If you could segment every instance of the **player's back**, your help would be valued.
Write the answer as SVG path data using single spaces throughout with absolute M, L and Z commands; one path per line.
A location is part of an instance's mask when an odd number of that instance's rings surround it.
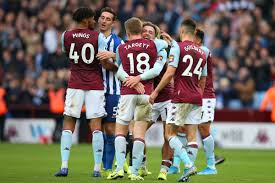
M 203 68 L 206 63 L 206 57 L 204 52 L 199 46 L 190 41 L 179 42 L 178 45 L 180 50 L 180 54 L 178 66 L 177 70 L 176 70 L 174 86 L 174 95 L 172 101 L 175 102 L 191 103 L 192 104 L 201 105 L 202 101 L 202 91 L 199 86 L 199 78 L 201 77 L 202 71 Z
M 207 66 L 207 75 L 206 82 L 203 95 L 203 98 L 215 98 L 215 92 L 213 84 L 212 66 L 212 57 L 210 51 L 207 47 L 203 46 L 201 46 L 201 47 L 205 53 L 206 54 Z
M 131 76 L 135 76 L 139 75 L 152 68 L 153 68 L 154 65 L 157 59 L 157 49 L 155 44 L 153 41 L 145 39 L 135 39 L 137 40 L 132 40 L 127 42 L 119 47 L 119 54 L 123 68 L 128 75 Z M 145 87 L 145 94 L 146 94 L 150 95 L 153 90 L 153 80 L 145 80 L 147 81 L 142 81 L 142 83 Z M 122 85 L 121 89 L 121 93 L 122 95 L 133 94 L 138 94 L 135 89 L 132 89 L 128 87 Z
M 102 73 L 101 68 L 98 61 L 95 56 L 97 55 L 99 44 L 98 46 L 99 33 L 95 31 L 88 29 L 72 29 L 74 30 L 65 31 L 63 35 L 63 39 L 64 47 L 66 54 L 70 60 L 70 67 L 71 73 L 68 86 L 70 88 L 80 89 L 87 90 L 104 90 L 103 84 Z

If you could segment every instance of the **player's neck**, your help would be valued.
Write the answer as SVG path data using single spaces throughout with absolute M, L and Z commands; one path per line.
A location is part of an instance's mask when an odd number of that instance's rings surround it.
M 111 28 L 110 30 L 102 31 L 100 32 L 103 33 L 106 38 L 111 35 Z
M 88 28 L 87 25 L 85 25 L 80 23 L 78 24 L 77 24 L 76 28 L 79 29 L 87 29 Z
M 131 41 L 132 40 L 141 39 L 143 37 L 140 35 L 132 35 L 128 37 L 128 40 Z
M 185 41 L 189 41 L 193 42 L 194 41 L 194 37 L 190 35 L 187 35 L 182 37 L 182 42 Z

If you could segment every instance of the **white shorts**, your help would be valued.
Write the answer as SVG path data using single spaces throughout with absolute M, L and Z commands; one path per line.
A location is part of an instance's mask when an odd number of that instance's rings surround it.
M 121 95 L 118 106 L 118 112 L 116 118 L 116 122 L 123 125 L 129 125 L 129 124 L 131 120 L 138 121 L 142 121 L 151 122 L 152 109 L 152 105 L 149 102 L 149 95 Z
M 202 114 L 201 123 L 211 122 L 214 121 L 215 108 L 216 104 L 216 99 L 214 98 L 205 98 L 204 100 L 203 98 L 202 105 Z
M 156 103 L 154 103 L 152 107 L 152 122 L 157 122 L 157 121 L 159 117 L 160 116 L 161 116 L 161 120 L 165 122 L 167 118 L 167 114 L 168 108 L 171 103 L 171 101 L 169 100 L 167 101 Z
M 105 101 L 104 90 L 85 90 L 68 88 L 66 94 L 64 114 L 65 115 L 77 118 L 80 118 L 82 108 L 85 103 L 86 111 L 86 118 L 89 119 L 98 118 L 106 116 L 105 105 Z
M 201 109 L 202 107 L 197 105 L 186 103 L 172 103 L 169 106 L 168 114 L 166 122 L 168 124 L 174 124 L 178 126 L 182 126 L 185 124 L 200 124 L 201 116 Z

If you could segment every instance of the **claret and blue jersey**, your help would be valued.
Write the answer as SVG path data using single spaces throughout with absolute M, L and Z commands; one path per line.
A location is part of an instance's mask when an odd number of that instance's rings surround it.
M 99 34 L 98 32 L 87 29 L 75 29 L 73 30 L 66 31 L 62 34 L 61 39 L 62 49 L 66 54 L 70 60 L 70 67 L 71 73 L 70 78 L 68 84 L 68 88 L 76 89 L 89 90 L 104 90 L 101 68 L 99 61 L 96 57 L 97 51 L 103 50 L 106 46 L 102 34 Z
M 145 87 L 145 94 L 149 95 L 153 90 L 153 78 L 159 75 L 162 69 L 166 62 L 167 54 L 165 50 L 168 46 L 167 43 L 161 40 L 153 40 L 155 41 L 144 39 L 134 39 L 136 40 L 131 40 L 124 44 L 118 47 L 116 54 L 116 64 L 120 67 L 118 73 L 119 78 L 123 79 L 128 76 L 136 76 L 140 75 L 142 81 L 141 82 Z M 136 90 L 122 85 L 121 91 L 122 95 L 138 94 Z
M 207 76 L 207 72 L 206 53 L 198 46 L 191 41 L 185 41 L 177 43 L 176 41 L 173 41 L 168 60 L 169 60 L 169 66 L 177 68 L 174 78 L 175 82 L 174 89 L 174 94 L 171 102 L 180 103 L 189 103 L 198 105 L 202 106 L 202 93 L 201 89 L 198 84 L 201 76 Z

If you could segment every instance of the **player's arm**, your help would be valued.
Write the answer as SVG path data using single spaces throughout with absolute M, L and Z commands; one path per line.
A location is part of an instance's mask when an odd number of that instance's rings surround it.
M 201 77 L 199 79 L 199 85 L 202 90 L 203 93 L 204 91 L 205 85 L 206 85 L 207 71 L 207 63 L 206 63 L 203 68 L 202 71 Z
M 107 70 L 114 72 L 116 72 L 118 69 L 118 67 L 112 62 L 107 59 L 103 60 L 100 60 L 101 65 Z
M 112 52 L 113 51 L 104 50 L 103 51 L 99 51 L 96 57 L 100 60 L 102 60 L 111 59 L 116 60 L 116 53 Z M 123 40 L 122 42 L 121 40 L 120 44 L 124 44 Z
M 121 60 L 118 49 L 120 48 L 118 46 L 116 52 L 116 57 L 115 64 L 118 68 L 116 75 L 118 79 L 122 81 L 123 83 L 129 75 L 127 73 L 123 68 L 122 63 L 121 65 Z
M 199 81 L 199 86 L 201 89 L 203 93 L 204 91 L 204 90 L 206 83 L 206 77 L 204 77 L 202 76 Z
M 159 39 L 156 38 L 154 41 L 155 44 L 157 49 L 158 54 L 158 58 L 153 68 L 148 71 L 152 70 L 150 71 L 152 72 L 144 72 L 144 73 L 139 76 L 141 76 L 141 80 L 146 80 L 151 79 L 159 75 L 166 63 L 167 59 L 167 53 L 166 49 L 168 48 L 168 43 L 166 41 Z
M 158 56 L 157 60 L 154 65 L 153 68 L 152 68 L 147 71 L 146 71 L 140 75 L 140 79 L 143 80 L 148 80 L 153 78 L 159 75 L 163 68 L 166 62 L 167 58 L 167 53 L 165 49 L 163 49 L 158 52 Z
M 169 48 L 168 47 L 168 42 L 164 40 L 156 38 L 155 37 L 154 42 L 155 43 L 157 50 L 157 52 L 159 52 L 163 49 Z
M 161 33 L 161 37 L 163 37 L 163 39 L 169 44 L 167 45 L 171 45 L 173 40 L 173 38 L 167 33 L 162 31 Z
M 98 57 L 98 54 L 96 56 L 100 61 L 100 62 L 105 69 L 112 71 L 117 71 L 118 68 L 117 65 L 110 61 L 109 58 L 103 59 L 104 57 Z M 106 49 L 107 46 L 102 33 L 99 33 L 98 40 L 98 53 L 104 52 L 105 52 L 107 52 Z M 107 55 L 107 56 L 111 56 L 113 54 L 106 53 L 108 54 Z M 105 53 L 104 54 L 104 56 L 106 56 L 105 54 L 107 54 Z
M 121 64 L 118 69 L 117 73 L 116 74 L 119 80 L 121 80 L 123 83 L 125 81 L 127 77 L 128 77 L 130 76 L 126 73 L 128 72 L 125 72 L 125 70 L 123 68 L 122 64 Z
M 99 51 L 97 55 L 96 54 L 97 59 L 102 60 L 113 59 L 114 61 L 116 56 L 114 52 L 105 50 L 103 51 Z
M 159 93 L 172 79 L 176 72 L 176 68 L 178 67 L 180 53 L 180 49 L 177 42 L 173 40 L 172 43 L 172 48 L 171 48 L 168 60 L 169 60 L 169 64 L 167 69 L 159 84 L 158 85 L 152 93 L 149 99 L 150 103 L 154 103 L 154 101 L 157 97 Z
M 65 53 L 66 53 L 65 47 L 64 44 L 64 36 L 66 31 L 64 31 L 61 36 L 61 44 L 62 52 Z

